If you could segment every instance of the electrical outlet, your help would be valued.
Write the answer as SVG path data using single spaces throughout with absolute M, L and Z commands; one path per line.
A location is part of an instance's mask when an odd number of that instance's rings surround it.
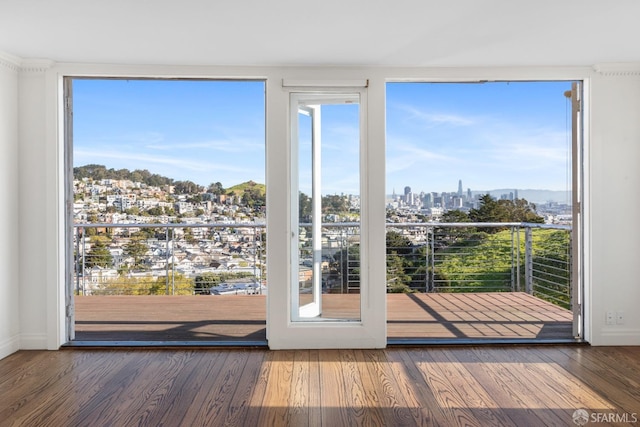
M 624 312 L 617 312 L 616 315 L 616 325 L 617 323 L 619 325 L 624 324 Z
M 614 325 L 616 322 L 616 320 L 614 312 L 608 311 L 606 314 L 605 321 L 606 325 Z

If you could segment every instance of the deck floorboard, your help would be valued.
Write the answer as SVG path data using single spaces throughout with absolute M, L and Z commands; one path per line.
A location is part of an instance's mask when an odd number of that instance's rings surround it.
M 266 295 L 229 295 L 225 296 L 84 296 L 75 298 L 75 336 L 77 341 L 140 341 L 144 342 L 167 341 L 259 342 L 266 340 Z M 455 294 L 434 293 L 430 294 L 387 294 L 388 339 L 408 340 L 415 339 L 470 339 L 475 340 L 494 339 L 572 339 L 572 314 L 567 310 L 524 293 L 493 293 Z M 359 294 L 340 295 L 328 294 L 323 296 L 324 316 L 358 318 Z

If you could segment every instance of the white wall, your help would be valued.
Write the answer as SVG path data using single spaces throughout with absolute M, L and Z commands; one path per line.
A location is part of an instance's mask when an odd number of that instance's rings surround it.
M 51 191 L 55 192 L 55 175 L 56 163 L 55 159 L 47 159 L 47 154 L 51 147 L 52 136 L 55 146 L 55 129 L 47 125 L 47 108 L 46 101 L 52 94 L 47 93 L 46 81 L 47 62 L 23 61 L 19 77 L 19 168 L 20 198 L 19 202 L 20 222 L 19 232 L 20 240 L 19 260 L 20 288 L 20 327 L 21 349 L 30 349 L 57 348 L 59 345 L 47 345 L 49 333 L 54 322 L 48 321 L 47 314 L 52 308 L 47 294 L 57 286 L 53 276 L 47 273 L 47 263 L 50 256 L 55 256 L 55 240 L 50 237 L 53 230 L 48 230 L 47 226 L 56 215 L 55 203 L 50 202 Z
M 18 227 L 19 220 L 18 199 L 18 67 L 19 61 L 15 58 L 10 58 L 3 55 L 0 58 L 0 212 L 0 223 L 2 227 L 2 238 L 0 238 L 0 271 L 2 275 L 0 282 L 0 359 L 18 350 L 20 345 L 19 332 L 19 284 L 18 261 L 19 240 Z
M 602 66 L 593 78 L 591 84 L 591 125 L 590 180 L 591 216 L 590 220 L 591 250 L 591 315 L 592 344 L 613 345 L 619 344 L 640 345 L 640 243 L 640 66 Z M 605 315 L 607 311 L 624 313 L 624 324 L 605 325 Z
M 307 76 L 312 79 L 370 78 L 370 89 L 379 93 L 386 78 L 411 80 L 520 79 L 588 79 L 590 105 L 588 142 L 589 146 L 588 181 L 589 243 L 585 276 L 591 297 L 587 302 L 588 322 L 588 338 L 592 344 L 640 344 L 640 311 L 634 307 L 640 300 L 640 262 L 635 261 L 640 253 L 640 232 L 636 220 L 638 188 L 640 180 L 640 71 L 621 71 L 615 68 L 596 73 L 587 68 L 561 70 L 555 69 L 359 69 L 324 68 L 307 70 L 191 67 L 122 67 L 110 65 L 63 64 L 49 69 L 33 67 L 20 73 L 20 134 L 19 163 L 20 196 L 19 211 L 0 212 L 10 220 L 20 218 L 19 234 L 10 229 L 14 239 L 0 240 L 0 268 L 5 267 L 19 282 L 21 348 L 55 348 L 64 342 L 62 290 L 60 225 L 62 208 L 62 183 L 61 141 L 58 137 L 58 77 L 63 74 L 86 75 L 126 75 L 235 77 L 270 77 L 269 91 L 276 90 L 282 77 Z M 16 132 L 14 102 L 2 97 L 0 108 L 0 142 L 9 155 L 1 160 L 8 167 L 1 169 L 10 182 L 17 182 L 15 166 L 16 147 L 10 143 Z M 0 284 L 0 340 L 15 340 L 17 311 L 15 307 L 18 297 L 15 285 Z M 280 187 L 284 174 L 273 172 L 271 176 L 269 202 L 287 200 L 286 195 L 272 193 Z M 624 311 L 625 324 L 604 327 L 605 311 Z M 15 72 L 5 70 L 0 78 L 0 86 L 15 96 Z M 283 119 L 277 115 L 282 108 L 268 110 L 268 127 L 273 126 L 282 131 Z M 270 275 L 285 279 L 288 272 L 285 256 L 279 265 L 270 265 Z M 20 241 L 19 274 L 15 270 L 15 255 L 11 255 L 7 241 Z M 17 202 L 16 191 L 3 186 L 0 195 Z M 278 158 L 272 151 L 280 142 L 268 141 L 272 155 L 266 154 L 272 167 Z M 288 243 L 271 238 L 268 249 L 286 248 Z M 277 227 L 283 228 L 286 224 L 274 220 Z

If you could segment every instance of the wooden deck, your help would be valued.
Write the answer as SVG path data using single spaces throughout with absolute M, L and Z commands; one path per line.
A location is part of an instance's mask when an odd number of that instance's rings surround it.
M 76 297 L 76 341 L 177 341 L 262 342 L 266 340 L 266 297 L 258 295 L 240 295 L 236 296 L 94 296 Z M 388 324 L 389 340 L 436 339 L 497 340 L 504 339 L 572 339 L 571 315 L 569 311 L 524 293 L 500 293 L 446 294 L 387 294 Z M 358 316 L 359 295 L 323 295 L 323 314 L 328 317 Z
M 260 349 L 73 349 L 58 351 L 20 351 L 0 361 L 0 426 L 74 427 L 79 426 L 240 426 L 324 426 L 328 427 L 357 426 L 572 426 L 575 411 L 583 408 L 594 425 L 635 425 L 640 416 L 640 347 L 536 346 L 472 346 L 438 347 L 427 348 L 394 348 L 383 350 L 320 350 L 272 351 Z

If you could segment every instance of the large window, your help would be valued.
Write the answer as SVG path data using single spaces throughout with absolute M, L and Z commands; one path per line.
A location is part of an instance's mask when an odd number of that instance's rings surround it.
M 69 295 L 75 295 L 75 339 L 82 341 L 210 341 L 227 340 L 264 341 L 266 280 L 265 229 L 266 198 L 265 177 L 265 90 L 263 81 L 122 79 L 67 78 L 65 87 L 73 108 L 68 117 L 68 149 L 73 159 L 68 166 L 70 213 L 69 241 L 73 255 L 73 275 L 69 275 Z M 254 298 L 244 302 L 255 308 L 239 311 L 228 299 Z
M 579 333 L 573 321 L 579 314 L 579 283 L 573 269 L 579 257 L 572 257 L 572 245 L 578 245 L 573 194 L 579 187 L 573 164 L 579 152 L 575 100 L 579 94 L 579 84 L 568 81 L 546 82 L 429 83 L 387 83 L 387 153 L 386 157 L 387 275 L 389 339 L 571 339 Z

